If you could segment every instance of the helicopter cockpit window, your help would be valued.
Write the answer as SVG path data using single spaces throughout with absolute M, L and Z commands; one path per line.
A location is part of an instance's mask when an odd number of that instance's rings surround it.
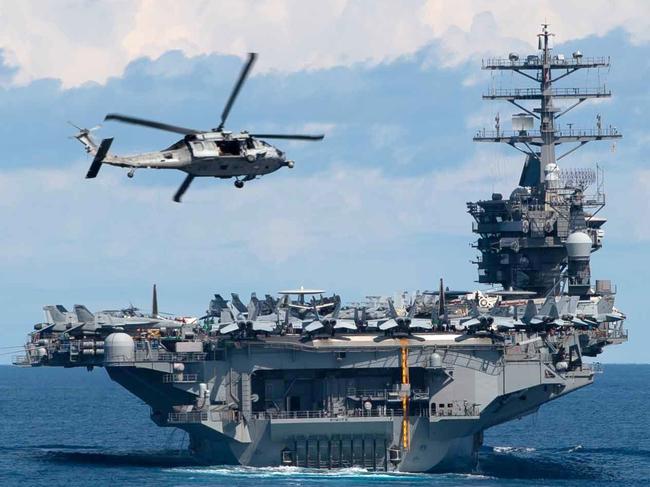
M 230 155 L 237 156 L 241 154 L 241 148 L 239 140 L 223 140 L 217 142 L 217 145 L 221 151 L 222 155 Z
M 245 140 L 246 148 L 251 149 L 255 149 L 255 143 L 253 139 L 251 138 L 249 138 Z

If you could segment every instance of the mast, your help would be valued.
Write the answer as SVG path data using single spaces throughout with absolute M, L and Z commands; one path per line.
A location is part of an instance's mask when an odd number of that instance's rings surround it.
M 543 24 L 538 39 L 538 52 L 521 59 L 513 52 L 506 58 L 493 58 L 482 61 L 482 69 L 493 71 L 512 71 L 533 82 L 533 86 L 512 88 L 491 88 L 482 97 L 486 100 L 506 101 L 522 111 L 512 117 L 513 131 L 503 131 L 497 115 L 494 131 L 481 130 L 475 135 L 473 141 L 506 143 L 526 155 L 518 188 L 507 201 L 500 195 L 493 195 L 492 200 L 468 203 L 469 212 L 476 220 L 473 230 L 481 236 L 476 246 L 481 252 L 479 267 L 479 282 L 500 284 L 505 288 L 529 289 L 543 295 L 556 287 L 565 276 L 567 261 L 565 242 L 569 234 L 577 230 L 587 232 L 594 242 L 593 250 L 600 248 L 601 232 L 596 231 L 605 221 L 599 220 L 597 229 L 591 220 L 592 214 L 583 210 L 592 208 L 597 212 L 604 206 L 604 194 L 598 190 L 595 197 L 585 199 L 584 190 L 597 179 L 593 170 L 582 170 L 578 178 L 575 171 L 560 171 L 556 163 L 591 141 L 619 139 L 622 135 L 613 127 L 603 128 L 598 114 L 596 128 L 576 130 L 569 124 L 569 130 L 558 129 L 557 120 L 588 99 L 611 97 L 611 92 L 604 84 L 593 88 L 555 87 L 556 82 L 580 70 L 606 68 L 610 65 L 608 57 L 584 57 L 580 51 L 575 51 L 569 59 L 553 51 L 552 42 L 554 34 L 549 32 L 548 24 Z M 566 143 L 574 145 L 558 155 L 557 148 Z

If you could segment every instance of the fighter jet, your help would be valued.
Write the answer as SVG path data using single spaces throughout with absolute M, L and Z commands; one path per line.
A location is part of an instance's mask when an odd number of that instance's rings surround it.
M 270 320 L 258 319 L 259 307 L 257 302 L 251 300 L 245 313 L 242 313 L 236 318 L 230 308 L 222 310 L 220 324 L 218 331 L 220 335 L 229 335 L 233 338 L 241 340 L 244 339 L 255 339 L 258 334 L 263 334 L 268 335 L 278 330 L 278 324 L 277 320 L 273 321 Z M 233 294 L 233 297 L 237 295 Z
M 336 303 L 334 310 L 331 314 L 321 317 L 319 313 L 318 309 L 315 305 L 312 311 L 313 320 L 305 322 L 302 329 L 303 333 L 302 341 L 307 341 L 315 339 L 322 339 L 337 338 L 343 340 L 348 340 L 348 338 L 342 337 L 336 337 L 337 332 L 348 331 L 358 331 L 358 311 L 354 320 L 348 319 L 340 319 L 339 315 L 341 308 L 341 302 L 339 297 Z
M 527 329 L 531 329 L 535 331 L 547 331 L 551 328 L 561 326 L 563 325 L 554 296 L 548 296 L 539 311 L 533 300 L 529 300 L 523 315 L 521 321 L 527 325 Z
M 414 318 L 417 307 L 413 302 L 406 316 L 400 316 L 395 308 L 392 298 L 388 298 L 388 311 L 386 319 L 378 325 L 379 330 L 384 332 L 384 336 L 376 337 L 374 341 L 379 341 L 392 338 L 408 338 L 422 341 L 423 339 L 411 334 L 416 330 L 431 330 L 433 327 L 433 315 L 430 319 Z

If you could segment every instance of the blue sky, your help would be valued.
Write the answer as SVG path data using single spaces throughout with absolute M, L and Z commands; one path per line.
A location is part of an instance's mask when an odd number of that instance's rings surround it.
M 481 56 L 532 52 L 540 18 L 548 18 L 558 35 L 557 52 L 612 56 L 612 70 L 575 75 L 565 83 L 592 87 L 603 81 L 615 92 L 612 100 L 584 105 L 567 116 L 578 127 L 592 127 L 597 113 L 625 134 L 619 144 L 590 144 L 567 160 L 565 166 L 605 167 L 608 203 L 605 247 L 592 259 L 592 276 L 612 279 L 619 289 L 618 304 L 629 315 L 630 343 L 607 350 L 601 359 L 608 362 L 647 362 L 645 317 L 650 233 L 645 216 L 650 212 L 647 116 L 650 106 L 646 83 L 650 74 L 647 31 L 650 9 L 642 2 L 624 2 L 613 14 L 603 1 L 572 29 L 564 14 L 579 9 L 579 2 L 518 2 L 530 19 L 514 25 L 507 1 L 486 12 L 479 2 L 459 2 L 454 12 L 441 17 L 442 2 L 411 2 L 413 8 L 396 11 L 389 4 L 335 1 L 317 15 L 297 3 L 278 0 L 253 4 L 264 16 L 234 32 L 230 21 L 242 20 L 233 4 L 209 26 L 181 16 L 175 29 L 164 32 L 155 27 L 165 23 L 165 9 L 152 9 L 149 1 L 119 4 L 131 10 L 128 16 L 115 3 L 70 1 L 65 7 L 1 4 L 4 18 L 27 20 L 40 27 L 40 36 L 6 28 L 0 36 L 0 140 L 3 146 L 0 173 L 0 293 L 0 347 L 20 344 L 34 322 L 42 320 L 42 305 L 85 303 L 90 309 L 149 304 L 151 283 L 157 282 L 163 311 L 198 315 L 204 311 L 213 292 L 265 293 L 299 285 L 324 287 L 353 301 L 367 294 L 434 288 L 441 275 L 452 288 L 475 288 L 471 222 L 464 203 L 489 196 L 495 190 L 508 194 L 518 180 L 522 157 L 506 147 L 472 144 L 471 136 L 500 113 L 506 127 L 513 109 L 479 99 L 490 84 L 512 86 L 511 76 L 493 78 L 479 69 Z M 170 200 L 183 175 L 175 172 L 140 171 L 131 181 L 117 168 L 105 167 L 95 181 L 83 180 L 89 162 L 66 120 L 89 127 L 101 122 L 107 112 L 122 112 L 198 128 L 214 127 L 246 51 L 258 50 L 260 62 L 232 112 L 228 125 L 233 130 L 326 132 L 323 143 L 278 143 L 298 164 L 236 190 L 229 181 L 197 180 L 180 206 Z M 95 134 L 115 137 L 113 150 L 123 153 L 162 148 L 176 141 L 173 134 L 107 123 Z M 87 26 L 101 19 L 105 25 L 101 36 Z

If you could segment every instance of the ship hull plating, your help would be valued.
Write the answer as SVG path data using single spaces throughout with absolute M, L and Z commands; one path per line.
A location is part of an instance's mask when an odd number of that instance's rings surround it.
M 481 433 L 463 436 L 434 438 L 437 430 L 421 417 L 412 422 L 413 434 L 409 451 L 403 452 L 399 463 L 390 462 L 390 436 L 375 436 L 367 434 L 341 434 L 319 435 L 308 434 L 287 440 L 273 440 L 271 421 L 257 421 L 249 428 L 251 439 L 250 443 L 242 443 L 226 435 L 206 431 L 199 427 L 185 427 L 190 437 L 190 451 L 198 463 L 209 465 L 241 465 L 255 467 L 269 467 L 287 465 L 314 468 L 338 468 L 359 467 L 371 470 L 382 470 L 410 472 L 459 471 L 467 472 L 475 469 L 482 437 Z M 396 422 L 395 429 L 401 429 L 401 422 Z M 282 453 L 291 452 L 290 457 Z
M 348 343 L 344 355 L 336 342 L 323 340 L 318 350 L 295 342 L 293 350 L 280 352 L 272 344 L 259 340 L 226 350 L 220 356 L 223 360 L 190 361 L 183 364 L 183 373 L 177 373 L 179 363 L 136 357 L 134 361 L 106 364 L 110 377 L 151 406 L 151 418 L 160 426 L 181 428 L 189 434 L 191 453 L 200 464 L 262 467 L 288 465 L 312 468 L 332 468 L 361 467 L 366 469 L 411 472 L 457 471 L 468 472 L 475 470 L 484 429 L 534 412 L 544 403 L 593 382 L 593 371 L 586 365 L 562 374 L 539 356 L 522 353 L 521 348 L 506 350 L 486 339 L 477 338 L 459 343 L 441 335 L 424 343 L 415 341 L 359 342 L 353 350 Z M 410 375 L 409 385 L 398 384 L 403 371 L 400 362 L 405 353 Z M 406 419 L 402 408 L 405 395 L 409 398 Z

